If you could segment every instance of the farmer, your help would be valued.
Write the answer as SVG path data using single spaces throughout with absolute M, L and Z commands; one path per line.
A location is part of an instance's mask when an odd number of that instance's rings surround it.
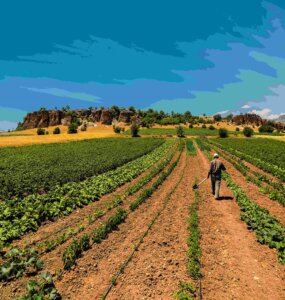
M 216 152 L 214 155 L 214 160 L 211 161 L 210 165 L 210 169 L 208 174 L 208 178 L 211 176 L 212 189 L 212 193 L 217 201 L 219 199 L 219 195 L 221 180 L 221 172 L 226 170 L 226 169 L 223 163 L 219 158 L 219 156 Z

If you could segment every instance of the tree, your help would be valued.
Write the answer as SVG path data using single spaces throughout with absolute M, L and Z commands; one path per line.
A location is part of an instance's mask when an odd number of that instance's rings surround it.
M 136 113 L 136 108 L 135 110 L 134 106 L 130 106 L 128 109 L 128 110 L 133 112 Z
M 254 132 L 252 128 L 248 127 L 245 127 L 243 130 L 243 132 L 244 136 L 249 137 L 251 137 L 252 136 Z
M 182 126 L 178 126 L 176 129 L 177 136 L 180 137 L 180 138 L 185 136 L 185 132 L 183 127 Z
M 226 116 L 225 119 L 229 122 L 232 120 L 233 116 L 233 114 L 230 114 Z
M 78 125 L 75 123 L 71 123 L 68 127 L 68 134 L 73 134 L 77 133 Z
M 115 105 L 110 108 L 113 109 L 115 112 L 116 118 L 118 118 L 120 114 L 120 108 L 117 106 Z
M 135 122 L 133 122 L 130 129 L 131 131 L 132 138 L 133 137 L 139 137 L 139 125 Z
M 219 134 L 220 138 L 227 138 L 228 136 L 228 130 L 224 128 L 220 128 L 219 130 Z
M 121 132 L 122 128 L 118 126 L 113 125 L 113 131 L 118 134 Z
M 238 132 L 240 131 L 240 128 L 238 127 L 236 127 L 235 131 Z
M 204 128 L 206 128 L 208 127 L 204 124 L 203 123 L 202 128 L 206 129 Z
M 222 119 L 222 118 L 221 114 L 217 114 L 213 116 L 214 121 L 216 122 L 220 122 Z
M 45 129 L 41 128 L 38 128 L 37 131 L 37 135 L 45 135 Z
M 54 127 L 53 134 L 60 134 L 60 132 L 61 132 L 59 127 L 56 127 L 55 129 Z
M 263 132 L 272 133 L 274 131 L 274 127 L 273 127 L 270 125 L 263 125 L 261 126 L 260 126 L 258 130 L 260 131 L 258 132 Z
M 215 130 L 216 128 L 212 125 L 210 125 L 209 128 L 209 130 Z

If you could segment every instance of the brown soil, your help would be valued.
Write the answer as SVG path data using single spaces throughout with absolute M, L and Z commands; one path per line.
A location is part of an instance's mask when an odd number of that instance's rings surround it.
M 179 281 L 189 281 L 186 268 L 187 264 L 187 256 L 186 258 L 187 246 L 186 241 L 188 236 L 187 229 L 187 222 L 189 206 L 194 198 L 192 188 L 195 175 L 193 171 L 197 166 L 197 161 L 192 157 L 187 156 L 187 166 L 182 180 L 170 199 L 165 209 L 147 235 L 138 251 L 125 270 L 118 283 L 109 294 L 108 299 L 173 299 L 173 293 L 178 290 Z
M 274 250 L 269 249 L 267 246 L 259 244 L 256 240 L 254 233 L 249 231 L 245 223 L 240 220 L 240 210 L 237 204 L 234 200 L 227 200 L 215 201 L 211 195 L 210 184 L 200 189 L 201 202 L 199 210 L 200 218 L 200 227 L 202 236 L 201 243 L 202 254 L 203 294 L 203 299 L 285 299 L 285 293 L 284 285 L 285 275 L 285 267 L 280 265 L 277 260 L 277 256 Z M 200 174 L 206 174 L 208 167 L 208 163 L 205 164 L 205 157 L 199 150 Z M 226 186 L 224 182 L 222 182 L 221 190 L 222 196 L 232 197 L 232 193 Z
M 285 207 L 280 204 L 279 202 L 272 200 L 266 195 L 259 191 L 259 187 L 255 185 L 255 184 L 251 182 L 247 182 L 245 177 L 229 162 L 225 160 L 223 160 L 226 168 L 227 170 L 230 174 L 232 178 L 247 194 L 251 200 L 255 202 L 262 207 L 268 210 L 272 215 L 276 217 L 283 226 L 285 226 Z M 258 171 L 257 167 L 253 170 L 258 172 Z
M 179 164 L 158 190 L 143 204 L 135 211 L 129 215 L 125 222 L 119 226 L 119 230 L 110 234 L 109 238 L 93 248 L 85 254 L 82 258 L 78 260 L 78 264 L 75 270 L 68 272 L 64 277 L 62 281 L 57 284 L 58 289 L 62 294 L 64 299 L 77 299 L 81 296 L 85 299 L 99 299 L 104 293 L 106 289 L 111 282 L 112 277 L 117 271 L 121 263 L 125 261 L 133 249 L 134 244 L 138 241 L 139 237 L 144 233 L 148 225 L 157 212 L 163 205 L 163 201 L 166 195 L 177 181 L 181 175 L 185 162 L 186 156 L 183 154 Z
M 170 175 L 152 196 L 136 210 L 130 213 L 124 223 L 105 240 L 100 244 L 93 245 L 91 249 L 85 252 L 71 271 L 64 271 L 61 279 L 56 279 L 55 283 L 63 299 L 99 299 L 104 293 L 121 265 L 133 251 L 134 246 L 145 231 L 153 218 L 164 206 L 165 198 L 182 177 L 182 180 L 171 197 L 167 205 L 152 227 L 122 275 L 118 279 L 117 285 L 113 287 L 107 299 L 173 299 L 173 293 L 177 290 L 180 281 L 192 282 L 187 273 L 187 227 L 188 209 L 194 198 L 192 187 L 193 182 L 196 176 L 200 180 L 207 175 L 209 161 L 199 149 L 197 157 L 190 157 L 184 152 L 177 166 Z M 240 208 L 234 200 L 227 200 L 215 201 L 211 194 L 209 181 L 199 187 L 200 199 L 199 215 L 200 221 L 202 258 L 202 287 L 203 299 L 285 299 L 285 267 L 278 264 L 276 252 L 268 247 L 257 242 L 254 233 L 248 230 L 246 224 L 240 220 Z M 106 195 L 100 201 L 78 210 L 62 220 L 47 224 L 36 233 L 26 238 L 26 242 L 40 239 L 62 227 L 78 223 L 98 205 L 110 200 L 112 195 Z M 1 289 L 1 300 L 11 299 L 24 292 L 24 285 L 29 278 L 24 278 L 18 281 L 2 284 Z M 54 276 L 58 269 L 62 268 L 61 255 L 68 242 L 42 257 L 48 269 Z M 244 178 L 226 162 L 233 179 L 249 194 L 248 186 L 244 185 Z M 233 197 L 232 193 L 222 181 L 221 196 Z M 88 227 L 87 232 L 98 227 L 98 223 L 102 222 L 114 212 L 109 212 L 106 216 Z M 123 207 L 127 207 L 130 202 L 136 195 L 125 200 Z M 115 192 L 123 191 L 130 184 L 127 184 Z

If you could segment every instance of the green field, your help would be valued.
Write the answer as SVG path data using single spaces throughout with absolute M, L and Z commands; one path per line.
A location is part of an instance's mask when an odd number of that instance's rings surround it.
M 141 128 L 139 132 L 140 135 L 157 135 L 155 136 L 164 135 L 171 135 L 176 136 L 176 128 Z M 218 131 L 217 129 L 213 130 L 209 130 L 208 128 L 199 128 L 195 127 L 193 128 L 184 128 L 185 135 L 194 136 L 218 136 Z M 130 134 L 130 130 L 126 131 L 126 134 Z
M 85 141 L 39 145 L 11 148 L 4 148 L 0 149 L 0 155 L 1 159 L 0 164 L 0 183 L 1 187 L 0 194 L 0 199 L 7 199 L 14 196 L 24 196 L 30 193 L 47 191 L 56 184 L 62 184 L 73 181 L 79 181 L 94 175 L 102 173 L 122 165 L 151 151 L 163 143 L 162 139 L 127 139 L 115 139 L 85 140 Z

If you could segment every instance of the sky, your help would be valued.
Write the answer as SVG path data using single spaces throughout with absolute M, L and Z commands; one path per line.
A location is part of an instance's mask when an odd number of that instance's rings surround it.
M 42 107 L 52 109 L 68 105 L 73 109 L 117 105 L 121 107 L 135 106 L 137 108 L 181 112 L 190 111 L 194 114 L 236 114 L 250 112 L 256 113 L 265 118 L 273 119 L 285 113 L 285 0 L 242 0 L 238 1 L 218 0 L 82 0 L 42 0 L 3 0 L 1 4 L 0 17 L 0 130 L 13 129 L 28 112 L 35 111 Z

